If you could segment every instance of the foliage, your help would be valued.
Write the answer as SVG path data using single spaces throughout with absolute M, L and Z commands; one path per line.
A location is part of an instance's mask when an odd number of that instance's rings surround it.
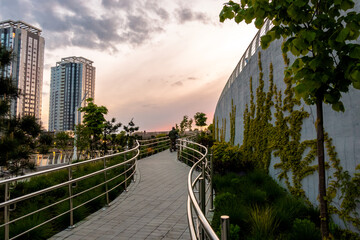
M 133 146 L 134 142 L 134 136 L 131 135 L 134 133 L 134 132 L 139 130 L 139 127 L 134 125 L 136 124 L 133 121 L 133 117 L 128 124 L 129 125 L 124 125 L 123 128 L 126 133 L 127 146 L 130 148 Z
M 183 119 L 180 123 L 180 130 L 182 134 L 188 127 L 189 123 L 188 125 L 189 118 L 186 114 L 185 116 L 184 114 Z
M 255 239 L 274 239 L 274 233 L 276 229 L 278 226 L 278 221 L 275 214 L 271 206 L 259 207 L 258 205 L 254 205 L 249 213 L 249 217 L 252 228 L 252 235 L 253 233 Z
M 215 211 L 211 225 L 215 231 L 219 231 L 220 225 L 220 215 L 229 215 L 231 223 L 239 226 L 239 231 L 238 235 L 243 239 L 293 239 L 289 236 L 292 232 L 293 224 L 296 219 L 308 219 L 311 221 L 316 221 L 319 213 L 301 199 L 291 196 L 268 175 L 263 171 L 259 169 L 241 176 L 235 173 L 231 173 L 224 175 L 214 175 L 214 187 L 216 192 L 215 203 Z M 318 232 L 317 226 L 315 225 Z
M 49 150 L 53 143 L 53 139 L 54 140 L 52 135 L 44 133 L 41 133 L 38 140 L 39 144 L 38 148 L 37 148 L 40 154 L 46 154 L 50 151 Z
M 75 132 L 76 142 L 75 142 L 77 149 L 81 152 L 89 150 L 89 149 L 91 142 L 91 133 L 89 128 L 88 128 L 83 124 L 78 124 L 75 128 Z
M 199 131 L 201 132 L 197 132 L 195 139 L 195 143 L 196 142 L 202 145 L 207 147 L 209 150 L 212 147 L 215 141 L 212 136 L 211 132 Z
M 36 138 L 40 135 L 41 131 L 41 127 L 33 116 L 25 116 L 22 118 L 13 117 L 9 119 L 4 119 L 7 123 L 7 128 L 1 133 L 0 152 L 1 152 L 0 159 L 0 165 L 5 166 L 9 169 L 11 174 L 15 174 L 17 176 L 20 172 L 20 170 L 23 175 L 25 168 L 34 168 L 34 162 L 30 162 L 30 154 L 35 153 L 36 147 L 38 146 Z
M 61 132 L 57 132 L 55 136 L 54 143 L 56 146 L 58 148 L 65 152 L 69 147 L 70 144 L 71 146 L 71 138 L 67 132 L 63 132 L 63 131 Z
M 207 125 L 206 124 L 207 119 L 206 114 L 201 112 L 197 112 L 194 116 L 194 118 L 196 126 L 202 127 Z
M 303 98 L 307 104 L 316 104 L 317 112 L 317 151 L 319 166 L 319 187 L 322 236 L 328 238 L 328 220 L 325 175 L 324 144 L 324 138 L 322 104 L 324 102 L 330 104 L 335 111 L 344 111 L 344 106 L 340 99 L 343 92 L 348 92 L 350 86 L 360 90 L 360 45 L 353 41 L 358 39 L 360 32 L 360 13 L 351 10 L 354 6 L 354 0 L 339 1 L 335 0 L 325 1 L 317 0 L 307 1 L 301 0 L 289 1 L 285 0 L 273 1 L 269 0 L 263 1 L 254 1 L 242 0 L 240 4 L 232 1 L 227 2 L 220 14 L 220 21 L 234 18 L 238 23 L 244 20 L 248 23 L 254 22 L 256 27 L 261 28 L 266 18 L 274 25 L 261 39 L 262 48 L 267 48 L 271 42 L 282 37 L 286 40 L 281 47 L 284 53 L 290 52 L 297 57 L 290 67 L 286 69 L 285 76 L 294 76 L 293 81 L 296 85 L 295 90 L 297 96 Z
M 226 142 L 215 142 L 212 148 L 213 154 L 213 165 L 214 171 L 223 174 L 230 172 L 230 171 L 237 172 L 252 170 L 254 166 L 254 162 L 249 159 L 244 158 L 241 149 L 237 146 L 233 146 Z
M 91 142 L 90 146 L 91 150 L 94 150 L 98 148 L 97 144 L 99 140 L 105 126 L 106 121 L 104 115 L 108 113 L 108 109 L 104 106 L 98 106 L 94 103 L 92 98 L 88 98 L 87 100 L 86 98 L 87 105 L 84 107 L 79 108 L 79 112 L 84 112 L 83 121 L 83 125 L 88 128 L 91 138 Z
M 252 78 L 250 78 L 250 91 L 251 95 L 250 108 L 247 104 L 244 113 L 244 135 L 242 147 L 245 158 L 250 159 L 257 162 L 257 166 L 267 171 L 270 164 L 272 148 L 270 136 L 274 135 L 274 129 L 271 123 L 272 118 L 271 113 L 271 108 L 273 105 L 273 100 L 272 100 L 274 92 L 273 77 L 273 72 L 272 63 L 270 66 L 269 83 L 269 90 L 266 94 L 263 89 L 264 85 L 260 51 L 258 63 L 259 69 L 259 86 L 256 90 L 256 104 L 255 104 L 252 86 Z
M 232 109 L 229 115 L 230 115 L 230 144 L 233 145 L 234 145 L 235 139 L 235 126 L 236 110 L 236 105 L 234 106 L 233 100 L 232 98 L 231 105 L 231 109 Z
M 118 130 L 122 125 L 121 123 L 116 123 L 116 119 L 112 117 L 111 121 L 106 121 L 105 124 L 103 131 L 103 150 L 105 155 L 109 147 L 107 147 L 109 141 L 112 150 L 114 150 L 116 141 L 116 134 Z
M 307 219 L 296 219 L 293 224 L 292 231 L 291 229 L 290 239 L 295 240 L 301 240 L 305 239 L 310 240 L 317 240 L 321 239 L 321 235 L 320 231 L 316 227 L 314 223 Z

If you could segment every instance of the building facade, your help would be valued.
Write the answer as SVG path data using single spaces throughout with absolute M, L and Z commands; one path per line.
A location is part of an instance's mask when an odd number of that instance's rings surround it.
M 21 21 L 16 21 L 9 20 L 0 22 L 0 43 L 8 49 L 13 51 L 14 56 L 10 65 L 1 73 L 8 77 L 11 77 L 14 83 L 20 90 L 20 97 L 11 102 L 11 115 L 21 117 L 25 115 L 31 115 L 36 117 L 40 121 L 41 117 L 42 95 L 44 56 L 44 49 L 45 43 L 44 39 L 41 35 L 41 30 L 26 23 Z
M 62 58 L 61 61 L 56 63 L 56 66 L 51 68 L 50 100 L 49 109 L 49 131 L 64 131 L 73 130 L 76 123 L 81 123 L 81 114 L 77 111 L 78 107 L 86 106 L 85 98 L 94 98 L 95 88 L 95 67 L 92 66 L 93 62 L 82 57 L 76 57 L 72 57 Z

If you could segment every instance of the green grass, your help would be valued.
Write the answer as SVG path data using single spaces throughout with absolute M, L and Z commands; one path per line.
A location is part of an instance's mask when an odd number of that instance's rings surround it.
M 247 240 L 268 239 L 300 239 L 304 236 L 307 236 L 311 239 L 318 239 L 319 228 L 314 222 L 319 215 L 318 210 L 307 205 L 304 200 L 293 197 L 283 188 L 276 183 L 271 177 L 261 170 L 256 170 L 241 176 L 234 173 L 229 173 L 223 176 L 219 175 L 214 175 L 214 186 L 216 194 L 215 203 L 215 210 L 212 223 L 212 227 L 216 232 L 220 233 L 220 215 L 228 215 L 230 218 L 230 223 L 234 226 L 231 239 L 243 239 Z

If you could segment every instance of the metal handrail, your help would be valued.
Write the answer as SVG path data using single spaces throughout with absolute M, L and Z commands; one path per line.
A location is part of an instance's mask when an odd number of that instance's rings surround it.
M 70 163 L 66 165 L 28 174 L 26 175 L 3 180 L 0 180 L 0 187 L 4 188 L 4 201 L 0 203 L 0 211 L 3 210 L 4 214 L 4 222 L 0 224 L 0 228 L 4 228 L 4 240 L 17 238 L 58 218 L 70 213 L 69 226 L 74 227 L 73 215 L 75 210 L 98 198 L 105 196 L 107 205 L 109 205 L 109 193 L 119 187 L 123 185 L 126 192 L 127 184 L 133 177 L 136 172 L 136 162 L 141 156 L 141 146 L 153 146 L 157 150 L 163 150 L 169 145 L 165 144 L 168 140 L 164 138 L 147 140 L 136 140 L 136 145 L 131 149 L 118 153 L 96 158 L 74 163 Z M 63 170 L 68 170 L 68 180 L 43 189 L 28 193 L 12 199 L 10 198 L 11 186 L 16 186 L 16 182 L 23 182 L 38 176 L 43 176 L 47 174 Z M 68 186 L 68 194 L 64 198 L 48 204 L 26 214 L 18 216 L 14 219 L 10 219 L 11 207 L 30 199 L 66 186 Z M 69 208 L 63 212 L 46 220 L 35 226 L 33 226 L 17 235 L 10 238 L 10 225 L 22 220 L 25 218 L 41 212 L 64 202 L 69 202 Z M 99 169 L 97 169 L 92 172 L 73 179 L 73 170 L 81 166 L 97 162 L 103 162 L 103 166 Z M 92 186 L 79 192 L 73 192 L 73 188 L 80 182 L 96 175 L 103 175 L 104 179 L 100 183 L 96 183 Z M 102 186 L 106 189 L 95 196 L 78 203 L 77 206 L 73 206 L 73 199 L 94 189 Z M 107 166 L 107 161 L 122 155 L 123 159 L 111 166 Z M 108 179 L 109 171 L 120 167 L 123 168 L 120 172 Z M 107 184 L 123 176 L 117 183 L 109 189 Z M 126 159 L 129 153 L 132 153 L 129 159 Z
M 272 22 L 267 19 L 266 19 L 261 29 L 258 31 L 240 59 L 227 81 L 221 94 L 219 98 L 218 104 L 225 95 L 228 90 L 236 78 L 242 71 L 249 61 L 250 59 L 255 53 L 258 47 L 260 47 L 261 43 L 260 38 L 264 35 L 274 26 Z
M 217 240 L 219 239 L 215 232 L 211 227 L 206 217 L 206 204 L 209 202 L 205 200 L 205 196 L 201 197 L 201 194 L 206 195 L 207 191 L 210 191 L 210 197 L 213 197 L 212 193 L 213 189 L 209 188 L 201 187 L 201 183 L 205 185 L 205 181 L 212 182 L 211 175 L 208 171 L 209 171 L 207 155 L 208 155 L 208 149 L 204 146 L 195 142 L 189 140 L 179 139 L 178 142 L 180 160 L 182 153 L 185 149 L 192 151 L 200 157 L 195 157 L 198 161 L 194 163 L 189 172 L 187 181 L 188 187 L 187 215 L 187 216 L 191 239 L 206 239 Z M 194 191 L 198 183 L 199 185 L 199 190 L 200 194 L 199 198 L 196 198 Z M 198 146 L 199 150 L 196 149 L 188 145 Z M 200 202 L 204 200 L 204 203 Z M 195 172 L 197 175 L 194 176 Z M 194 223 L 195 220 L 197 224 Z

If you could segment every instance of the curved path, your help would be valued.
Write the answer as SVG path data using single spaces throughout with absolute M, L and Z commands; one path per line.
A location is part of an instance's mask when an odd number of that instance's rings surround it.
M 129 186 L 127 193 L 121 194 L 118 198 L 111 202 L 109 207 L 102 209 L 86 218 L 85 220 L 77 224 L 75 228 L 65 230 L 53 236 L 51 239 L 56 240 L 65 239 L 69 240 L 86 239 L 100 239 L 104 240 L 111 239 L 157 239 L 190 239 L 186 214 L 187 188 L 187 176 L 190 168 L 184 164 L 176 160 L 176 153 L 170 153 L 168 150 L 140 160 L 137 163 L 138 171 L 135 178 L 137 180 Z

